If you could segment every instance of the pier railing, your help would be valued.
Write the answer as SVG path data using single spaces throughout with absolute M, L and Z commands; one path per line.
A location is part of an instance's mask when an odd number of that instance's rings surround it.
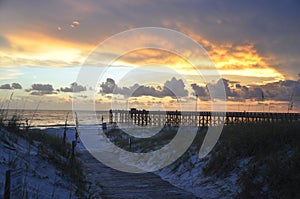
M 132 109 L 130 110 L 109 110 L 109 124 L 123 124 L 145 126 L 172 126 L 176 127 L 183 126 L 197 126 L 201 127 L 208 126 L 227 125 L 231 125 L 240 123 L 261 122 L 272 122 L 285 121 L 287 122 L 300 121 L 300 113 L 280 113 L 258 112 L 198 112 L 176 111 L 152 111 Z

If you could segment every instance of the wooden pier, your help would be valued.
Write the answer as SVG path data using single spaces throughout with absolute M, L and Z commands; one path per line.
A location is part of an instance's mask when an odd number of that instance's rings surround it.
M 156 111 L 138 110 L 134 108 L 130 110 L 109 110 L 109 123 L 118 125 L 119 124 L 123 124 L 145 126 L 170 126 L 174 127 L 185 126 L 194 126 L 203 127 L 207 126 L 230 125 L 247 123 L 260 122 L 275 122 L 282 121 L 291 122 L 300 121 L 300 113 L 279 113 L 257 112 L 203 112 L 169 111 Z

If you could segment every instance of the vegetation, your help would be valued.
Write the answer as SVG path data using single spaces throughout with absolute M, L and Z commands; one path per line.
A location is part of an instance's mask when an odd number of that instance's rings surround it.
M 114 128 L 110 129 L 107 133 L 108 138 L 116 145 L 128 151 L 137 152 L 141 152 L 145 153 L 153 151 L 159 149 L 167 144 L 173 139 L 177 132 L 177 128 L 175 127 L 165 127 L 159 132 L 153 136 L 149 138 L 138 138 L 130 135 L 118 128 Z
M 70 143 L 65 142 L 65 138 L 56 135 L 52 135 L 47 133 L 42 130 L 36 129 L 30 129 L 29 123 L 27 120 L 24 125 L 21 121 L 21 114 L 18 114 L 17 112 L 10 117 L 6 114 L 2 114 L 5 112 L 2 109 L 0 116 L 0 127 L 8 130 L 11 134 L 9 137 L 17 144 L 18 137 L 22 137 L 30 143 L 38 146 L 38 155 L 55 165 L 59 169 L 62 171 L 64 177 L 76 184 L 77 188 L 76 192 L 79 197 L 83 197 L 86 187 L 85 188 L 86 182 L 83 173 L 82 163 L 75 157 L 77 156 L 72 156 L 72 147 Z
M 225 127 L 220 139 L 218 143 L 212 152 L 208 164 L 203 170 L 206 175 L 214 175 L 218 177 L 224 177 L 237 168 L 242 171 L 239 177 L 239 183 L 241 187 L 241 193 L 237 196 L 240 198 L 300 198 L 300 174 L 299 170 L 300 166 L 300 147 L 299 149 L 300 136 L 299 132 L 300 126 L 299 122 L 288 123 L 258 123 L 254 124 L 229 126 Z M 250 160 L 241 169 L 239 166 L 239 162 L 246 159 Z

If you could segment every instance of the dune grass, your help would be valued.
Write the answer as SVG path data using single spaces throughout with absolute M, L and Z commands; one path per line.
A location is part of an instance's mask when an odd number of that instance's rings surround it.
M 141 152 L 145 153 L 157 150 L 169 143 L 174 137 L 175 136 L 177 132 L 177 128 L 166 127 L 164 128 L 159 132 L 155 135 L 149 138 L 138 138 L 130 135 L 120 129 L 116 127 L 109 130 L 107 134 L 108 138 L 116 145 L 125 150 L 133 152 Z M 129 138 L 131 142 L 131 146 L 129 143 Z
M 237 168 L 243 170 L 239 178 L 239 184 L 242 190 L 237 197 L 244 198 L 300 198 L 300 174 L 299 170 L 300 166 L 300 122 L 282 123 L 263 123 L 229 126 L 225 127 L 220 139 L 218 143 L 212 152 L 208 164 L 203 170 L 206 176 L 211 176 L 224 177 Z M 239 168 L 239 161 L 249 159 L 249 162 L 241 168 Z
M 84 197 L 84 193 L 86 188 L 86 183 L 85 178 L 83 174 L 83 169 L 82 164 L 76 157 L 71 155 L 72 147 L 70 143 L 65 142 L 63 136 L 52 135 L 47 133 L 42 130 L 36 129 L 30 129 L 27 121 L 25 126 L 21 119 L 22 118 L 20 114 L 14 114 L 9 118 L 6 114 L 5 118 L 2 113 L 0 120 L 0 127 L 5 129 L 11 133 L 11 137 L 15 138 L 14 140 L 17 144 L 18 136 L 26 140 L 31 144 L 38 146 L 38 155 L 45 160 L 50 162 L 63 172 L 65 178 L 73 182 L 77 187 L 76 192 L 78 196 Z

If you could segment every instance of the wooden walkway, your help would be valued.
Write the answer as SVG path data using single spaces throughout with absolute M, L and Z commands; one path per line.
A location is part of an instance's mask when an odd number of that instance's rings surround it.
M 227 125 L 231 125 L 240 123 L 261 122 L 272 122 L 285 121 L 289 122 L 300 121 L 300 113 L 279 113 L 257 112 L 191 112 L 169 111 L 165 112 L 159 111 L 152 111 L 132 109 L 130 110 L 109 110 L 109 124 L 126 124 L 130 125 L 135 124 L 141 126 L 197 126 L 201 127 L 208 126 Z
M 85 174 L 88 181 L 92 182 L 93 186 L 98 188 L 93 189 L 89 192 L 94 193 L 91 198 L 98 198 L 121 199 L 128 199 L 141 198 L 145 199 L 160 198 L 168 199 L 179 198 L 186 198 L 193 199 L 197 197 L 190 193 L 174 186 L 167 182 L 163 180 L 158 176 L 152 173 L 144 173 L 140 174 L 121 172 L 106 166 L 99 161 L 94 158 L 88 151 L 81 151 L 78 155 L 82 162 L 85 170 Z M 114 158 L 113 154 L 111 154 L 110 158 Z

